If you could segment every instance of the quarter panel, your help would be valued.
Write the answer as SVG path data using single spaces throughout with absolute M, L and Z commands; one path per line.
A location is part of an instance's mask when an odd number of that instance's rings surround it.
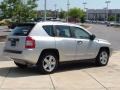
M 37 62 L 41 53 L 44 49 L 48 49 L 55 48 L 55 38 L 48 35 L 44 29 L 43 29 L 41 24 L 38 23 L 33 29 L 29 35 L 31 37 L 35 40 L 35 49 L 33 51 L 33 55 L 29 56 L 33 61 L 34 63 L 38 63 Z
M 37 36 L 32 36 L 32 37 L 36 42 L 36 48 L 35 46 L 36 52 L 33 52 L 37 54 L 33 54 L 37 57 L 37 61 L 36 59 L 35 62 L 37 62 L 41 53 L 44 49 L 51 49 L 55 48 L 55 41 L 54 37 L 51 37 L 47 36 L 49 37 Z M 34 60 L 34 58 L 32 59 Z

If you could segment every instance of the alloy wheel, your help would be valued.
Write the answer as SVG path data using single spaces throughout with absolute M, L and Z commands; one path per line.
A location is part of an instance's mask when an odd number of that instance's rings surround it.
M 105 51 L 104 51 L 100 53 L 100 58 L 99 56 L 100 60 L 100 61 L 103 65 L 107 63 L 108 61 L 108 53 Z
M 45 71 L 50 72 L 51 72 L 55 69 L 56 65 L 56 60 L 54 56 L 50 55 L 49 55 L 45 57 L 43 61 L 43 67 Z

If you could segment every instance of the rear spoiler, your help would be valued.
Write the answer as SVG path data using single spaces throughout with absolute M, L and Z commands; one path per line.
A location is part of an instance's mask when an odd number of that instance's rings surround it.
M 33 26 L 37 23 L 13 23 L 7 27 L 10 29 L 13 29 L 17 26 Z

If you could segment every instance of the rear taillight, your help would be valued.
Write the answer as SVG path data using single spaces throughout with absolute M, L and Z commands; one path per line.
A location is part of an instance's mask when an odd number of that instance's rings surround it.
M 30 49 L 35 48 L 35 41 L 36 40 L 32 39 L 32 37 L 26 37 L 25 46 L 26 49 Z

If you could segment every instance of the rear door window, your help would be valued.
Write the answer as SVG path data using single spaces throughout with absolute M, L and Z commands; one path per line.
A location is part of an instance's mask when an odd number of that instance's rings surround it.
M 17 26 L 13 29 L 12 34 L 14 36 L 25 36 L 29 35 L 29 34 L 33 28 L 35 26 L 33 25 L 19 25 Z
M 60 25 L 56 26 L 55 27 L 57 34 L 58 37 L 63 37 L 67 38 L 71 37 L 70 27 L 68 26 L 60 26 L 62 25 L 58 26 Z

